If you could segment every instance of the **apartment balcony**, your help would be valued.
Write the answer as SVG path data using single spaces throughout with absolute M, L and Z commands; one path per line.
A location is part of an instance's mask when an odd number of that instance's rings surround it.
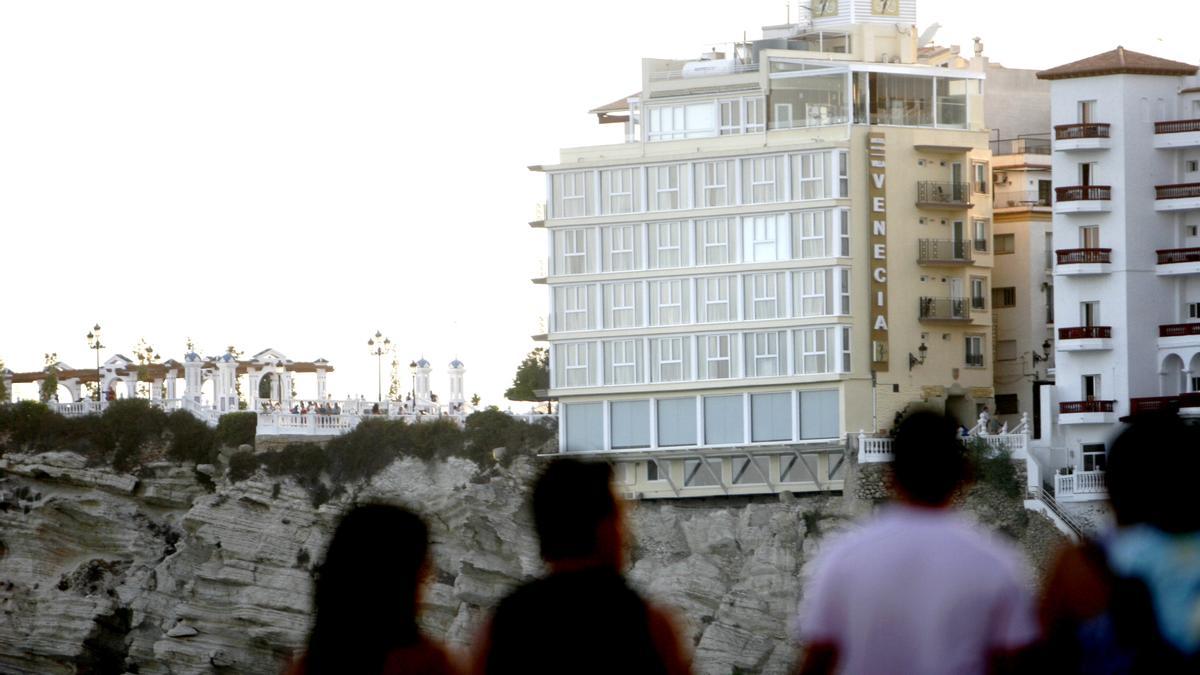
M 1200 392 L 1188 392 L 1173 396 L 1134 398 L 1130 400 L 1130 415 L 1136 415 L 1141 413 L 1158 412 L 1174 412 L 1184 416 L 1200 416 Z
M 1110 272 L 1111 266 L 1111 248 L 1078 248 L 1076 249 L 1062 249 L 1056 250 L 1057 265 L 1054 273 L 1062 275 L 1085 275 L 1104 274 Z
M 925 209 L 948 210 L 963 210 L 970 209 L 973 205 L 970 200 L 971 192 L 969 183 L 920 181 L 917 185 L 918 189 L 917 207 Z
M 1081 401 L 1067 401 L 1059 403 L 1059 414 L 1058 421 L 1060 425 L 1075 424 L 1110 424 L 1119 421 L 1115 412 L 1115 400 L 1098 400 L 1092 399 Z
M 1179 211 L 1200 209 L 1200 183 L 1186 183 L 1184 184 L 1160 185 L 1155 187 L 1156 194 L 1155 211 Z
M 971 321 L 970 302 L 968 298 L 946 298 L 920 297 L 919 302 L 919 320 L 923 322 L 945 322 L 966 323 Z
M 967 240 L 955 240 L 922 239 L 918 240 L 918 263 L 927 266 L 959 266 L 972 264 L 973 241 Z
M 1158 345 L 1159 349 L 1170 349 L 1200 346 L 1200 322 L 1189 323 L 1160 325 L 1159 330 Z
M 1054 208 L 1056 213 L 1099 212 L 1106 212 L 1111 211 L 1111 198 L 1112 190 L 1111 186 L 1087 185 L 1083 186 L 1072 186 L 1055 188 L 1056 197 Z
M 1052 206 L 1052 197 L 1048 192 L 1044 193 L 1037 190 L 1004 190 L 996 189 L 993 204 L 994 209 L 1044 209 Z
M 1084 327 L 1058 328 L 1058 339 L 1056 347 L 1057 351 L 1085 351 L 1108 350 L 1112 349 L 1111 326 L 1086 326 Z
M 1157 257 L 1156 274 L 1163 275 L 1200 274 L 1200 248 L 1182 248 L 1180 249 L 1162 249 L 1156 251 Z
M 1054 147 L 1055 151 L 1074 151 L 1107 149 L 1111 147 L 1110 124 L 1104 123 L 1082 123 L 1076 124 L 1058 125 L 1054 127 L 1055 136 Z
M 1157 122 L 1155 126 L 1154 147 L 1161 149 L 1172 149 L 1177 148 L 1200 147 L 1200 119 Z
M 1072 502 L 1101 500 L 1107 498 L 1105 471 L 1077 471 L 1071 473 L 1055 475 L 1055 500 L 1059 502 Z

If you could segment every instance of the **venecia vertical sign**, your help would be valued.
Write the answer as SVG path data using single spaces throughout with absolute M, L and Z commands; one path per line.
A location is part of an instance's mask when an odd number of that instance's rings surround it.
M 872 370 L 885 373 L 889 368 L 888 330 L 887 257 L 886 149 L 886 136 L 880 132 L 870 132 L 867 137 L 868 163 L 868 184 L 870 236 L 870 299 Z

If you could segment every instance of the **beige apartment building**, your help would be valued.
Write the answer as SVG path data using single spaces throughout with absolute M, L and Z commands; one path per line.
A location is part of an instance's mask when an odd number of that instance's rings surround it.
M 547 207 L 543 226 L 548 235 L 547 286 L 552 396 L 560 401 L 560 451 L 611 459 L 627 492 L 647 498 L 840 490 L 847 437 L 886 431 L 897 414 L 914 405 L 947 410 L 969 427 L 983 407 L 993 407 L 992 246 L 991 152 L 984 120 L 982 58 L 971 59 L 967 68 L 937 67 L 919 62 L 914 0 L 873 3 L 815 2 L 811 22 L 764 28 L 764 38 L 692 60 L 644 59 L 640 92 L 591 111 L 623 133 L 623 143 L 561 150 L 558 163 L 531 167 L 546 175 Z

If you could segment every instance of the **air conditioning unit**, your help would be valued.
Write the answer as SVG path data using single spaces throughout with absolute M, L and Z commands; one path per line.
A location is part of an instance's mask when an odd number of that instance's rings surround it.
M 994 183 L 1001 184 L 1008 184 L 1008 177 L 1006 172 L 1002 171 L 994 171 L 993 177 Z

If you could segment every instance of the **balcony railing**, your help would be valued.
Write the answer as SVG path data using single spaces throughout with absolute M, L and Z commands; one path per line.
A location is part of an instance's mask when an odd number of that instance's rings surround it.
M 1077 249 L 1062 249 L 1056 250 L 1057 261 L 1059 265 L 1074 264 L 1083 264 L 1110 263 L 1111 252 L 1111 248 L 1081 248 Z
M 997 190 L 995 194 L 994 207 L 999 208 L 1038 207 L 1051 207 L 1051 197 L 1048 192 L 1044 193 L 1034 190 Z
M 1193 198 L 1200 197 L 1200 183 L 1184 183 L 1186 184 L 1160 185 L 1155 187 L 1156 195 L 1156 199 L 1166 199 Z
M 966 365 L 972 367 L 984 367 L 984 357 L 982 353 L 967 353 L 965 359 Z
M 1085 186 L 1072 186 L 1055 188 L 1056 198 L 1057 202 L 1074 201 L 1111 200 L 1112 186 L 1088 185 Z
M 1166 264 L 1191 263 L 1200 262 L 1200 248 L 1183 248 L 1179 249 L 1164 249 L 1156 251 L 1158 264 Z
M 1058 125 L 1054 127 L 1055 131 L 1055 138 L 1058 140 L 1070 140 L 1090 138 L 1109 138 L 1110 134 L 1110 124 L 1106 123 L 1081 123 L 1077 124 Z
M 1200 322 L 1195 323 L 1173 324 L 1159 326 L 1159 337 L 1166 337 L 1196 336 L 1200 334 Z
M 972 259 L 970 241 L 964 240 L 919 239 L 918 263 L 970 263 Z
M 993 155 L 1037 154 L 1042 155 L 1051 155 L 1051 141 L 1047 138 L 1022 137 L 1022 138 L 997 140 L 991 142 Z
M 1055 498 L 1061 500 L 1082 494 L 1102 494 L 1106 492 L 1105 471 L 1077 471 L 1072 474 L 1055 475 Z
M 966 298 L 946 298 L 920 297 L 919 302 L 919 316 L 920 320 L 943 321 L 965 321 L 970 319 L 969 302 Z
M 970 185 L 965 182 L 942 182 L 920 181 L 918 185 L 918 203 L 927 204 L 970 207 Z
M 1101 413 L 1110 413 L 1114 412 L 1115 401 L 1111 400 L 1097 400 L 1093 399 L 1082 401 L 1070 401 L 1060 402 L 1059 407 L 1060 414 Z
M 1180 120 L 1157 122 L 1155 124 L 1155 134 L 1161 134 L 1179 133 L 1190 132 L 1200 132 L 1200 119 L 1191 119 L 1187 120 Z
M 978 311 L 982 311 L 986 310 L 986 300 L 984 296 L 972 296 L 971 301 L 971 306 L 972 310 Z
M 1175 396 L 1150 397 L 1134 398 L 1130 400 L 1130 415 L 1153 412 L 1177 412 L 1182 408 L 1200 408 L 1200 392 L 1186 392 Z
M 1111 338 L 1111 326 L 1086 326 L 1084 327 L 1076 327 L 1058 328 L 1059 340 L 1088 339 L 1106 339 Z

